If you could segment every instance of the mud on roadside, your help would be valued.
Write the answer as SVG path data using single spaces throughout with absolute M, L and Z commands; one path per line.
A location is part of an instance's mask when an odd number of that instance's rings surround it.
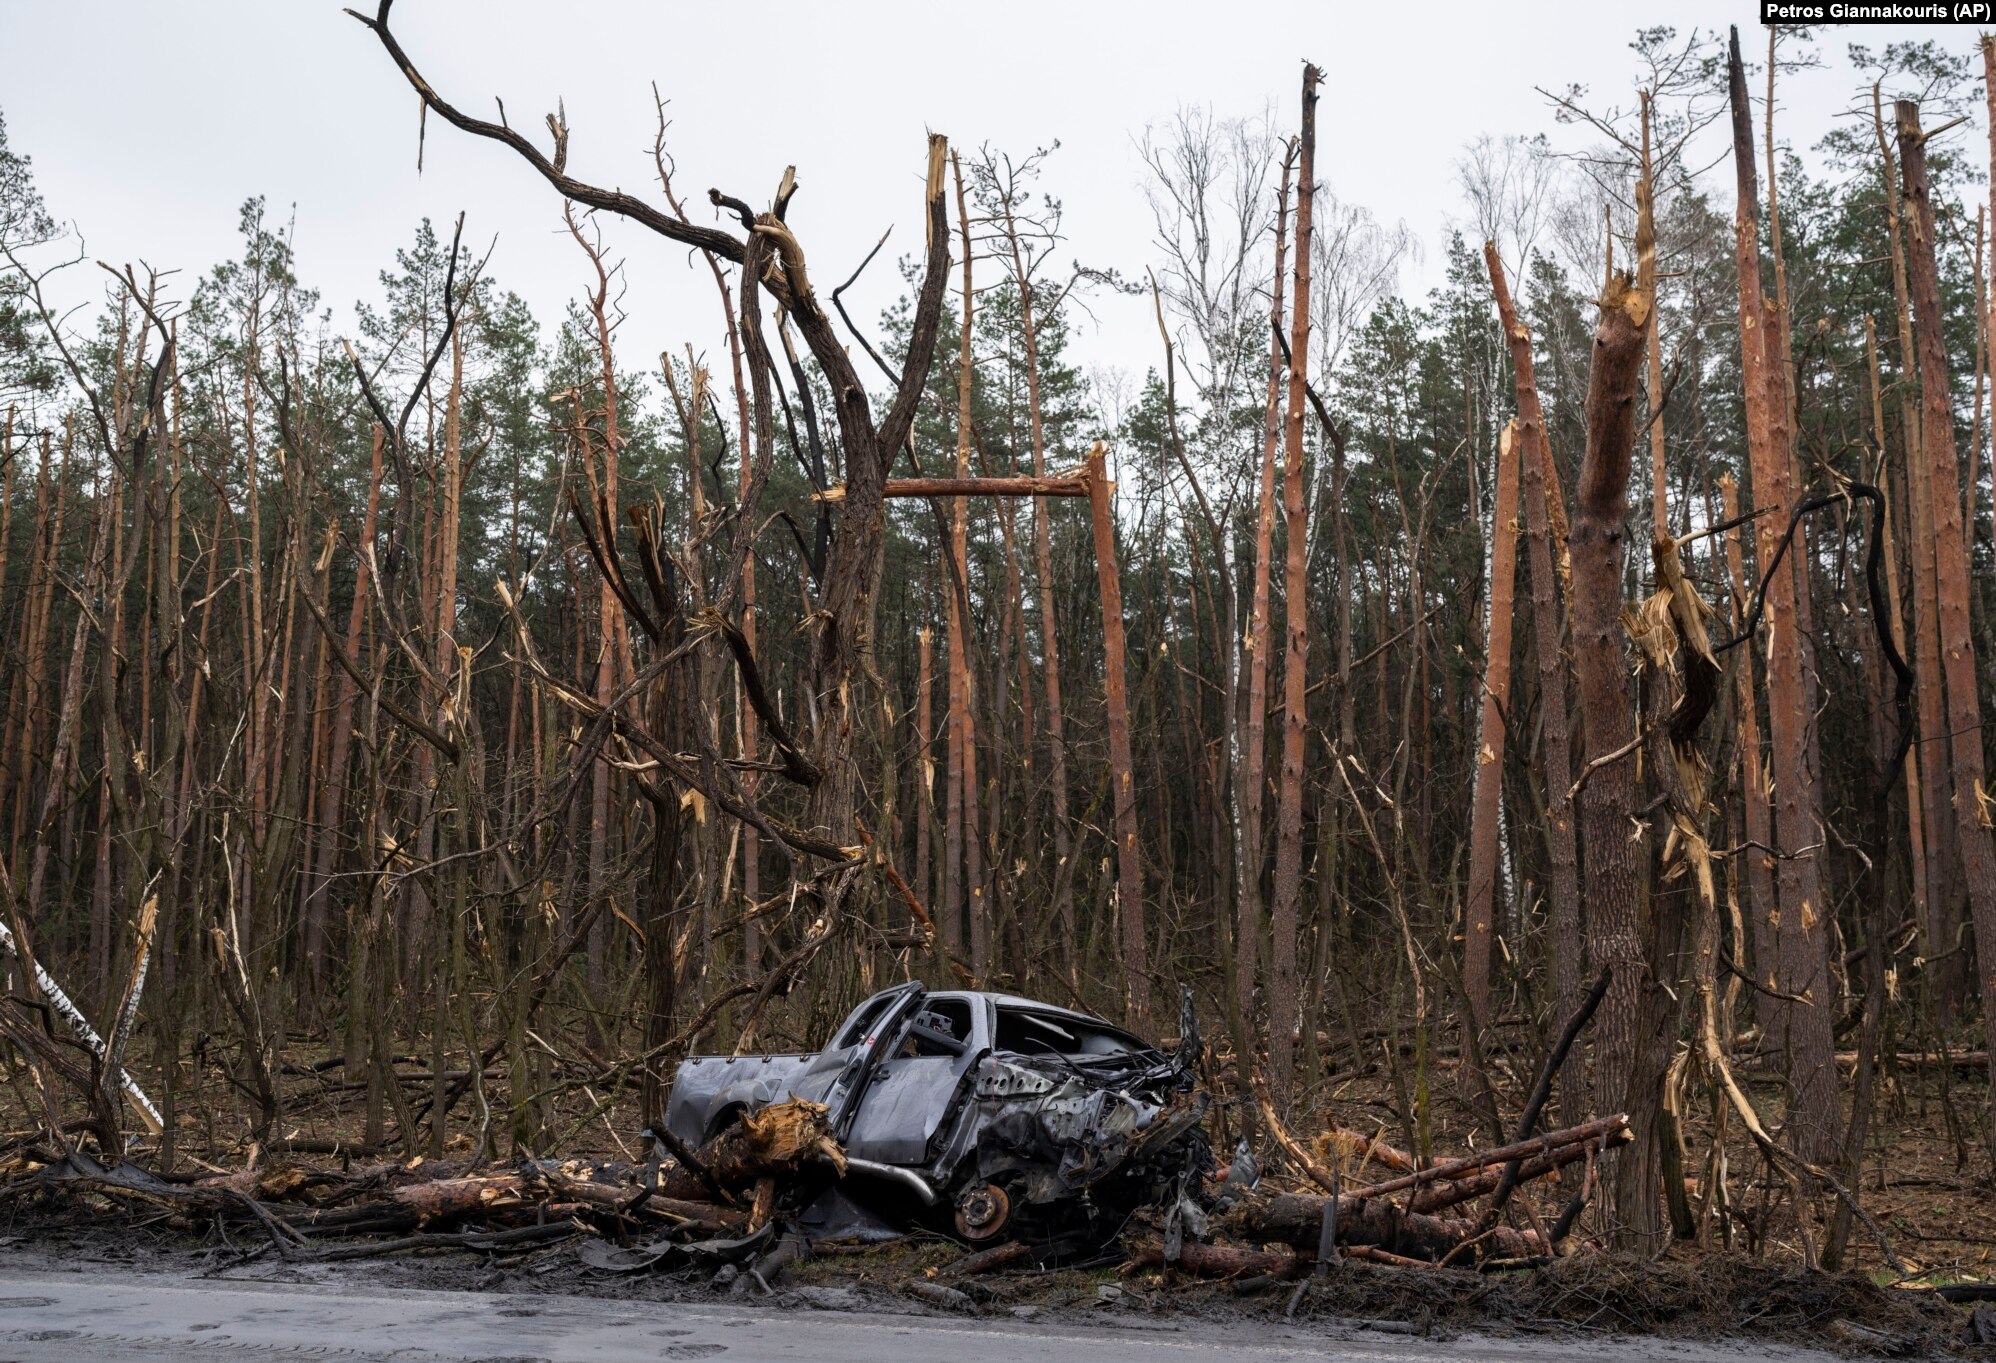
M 205 1241 L 159 1226 L 117 1232 L 21 1214 L 0 1236 L 0 1270 L 83 1273 L 97 1267 L 181 1277 L 376 1285 L 403 1289 L 581 1296 L 628 1301 L 731 1303 L 777 1310 L 829 1310 L 1082 1320 L 1319 1323 L 1329 1330 L 1360 1323 L 1389 1333 L 1445 1339 L 1466 1334 L 1604 1341 L 1632 1335 L 1709 1343 L 1729 1340 L 1819 1348 L 1850 1356 L 1996 1358 L 1996 1343 L 1977 1343 L 1975 1308 L 1952 1306 L 1929 1293 L 1882 1287 L 1860 1272 L 1825 1274 L 1719 1254 L 1648 1261 L 1603 1254 L 1577 1256 L 1540 1269 L 1490 1274 L 1453 1270 L 1405 1270 L 1350 1261 L 1324 1275 L 1243 1293 L 1237 1285 L 1105 1262 L 1082 1267 L 1015 1267 L 974 1277 L 950 1278 L 945 1271 L 964 1251 L 949 1240 L 914 1238 L 861 1249 L 830 1247 L 786 1267 L 767 1289 L 743 1273 L 604 1274 L 585 1265 L 571 1240 L 511 1254 L 421 1253 L 357 1262 L 280 1261 L 265 1244 L 209 1236 Z M 1992 1307 L 1982 1306 L 1984 1334 L 1996 1340 Z

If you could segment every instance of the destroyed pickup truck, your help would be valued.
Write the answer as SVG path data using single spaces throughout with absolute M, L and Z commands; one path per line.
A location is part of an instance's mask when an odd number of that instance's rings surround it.
M 1194 1088 L 1199 1045 L 1188 994 L 1181 1010 L 1180 1044 L 1171 1055 L 1096 1017 L 1025 999 L 981 991 L 929 992 L 917 981 L 873 995 L 855 1008 L 822 1051 L 806 1054 L 689 1057 L 681 1064 L 670 1094 L 665 1124 L 675 1138 L 693 1146 L 727 1126 L 738 1114 L 797 1097 L 826 1105 L 830 1129 L 846 1150 L 846 1175 L 805 1208 L 803 1222 L 817 1237 L 896 1233 L 911 1225 L 928 1224 L 976 1243 L 1001 1237 L 1084 1243 L 1114 1235 L 1134 1208 L 1196 1187 L 1212 1160 L 1201 1126 L 1208 1098 Z

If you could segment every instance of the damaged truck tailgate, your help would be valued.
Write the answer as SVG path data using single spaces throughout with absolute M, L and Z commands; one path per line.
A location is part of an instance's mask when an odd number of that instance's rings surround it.
M 858 1233 L 928 1223 L 976 1243 L 1008 1234 L 1042 1241 L 1113 1234 L 1132 1209 L 1194 1183 L 1211 1161 L 1201 1127 L 1207 1098 L 1194 1090 L 1196 1023 L 1186 1008 L 1178 1049 L 1170 1055 L 1099 1018 L 1031 1000 L 981 991 L 929 992 L 915 981 L 874 995 L 856 1007 L 823 1050 L 812 1054 L 689 1058 L 678 1068 L 665 1123 L 678 1139 L 694 1145 L 724 1127 L 737 1113 L 798 1097 L 822 1104 L 847 1156 L 847 1179 L 826 1190 L 805 1220 Z

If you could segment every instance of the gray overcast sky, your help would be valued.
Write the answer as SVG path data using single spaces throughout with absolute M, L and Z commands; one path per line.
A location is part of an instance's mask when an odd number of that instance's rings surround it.
M 1627 44 L 1639 24 L 1741 28 L 1750 52 L 1764 43 L 1750 0 L 1472 2 L 1089 0 L 976 6 L 865 0 L 739 6 L 610 0 L 400 0 L 393 23 L 407 51 L 445 98 L 486 117 L 502 97 L 513 124 L 545 136 L 539 116 L 564 98 L 572 130 L 570 170 L 584 179 L 651 194 L 652 81 L 669 100 L 680 185 L 703 218 L 710 184 L 761 204 L 792 162 L 803 186 L 790 214 L 821 282 L 843 278 L 891 222 L 890 255 L 918 248 L 923 130 L 1020 152 L 1059 138 L 1044 186 L 1065 200 L 1074 254 L 1140 275 L 1151 237 L 1134 140 L 1181 103 L 1207 104 L 1223 115 L 1274 111 L 1292 127 L 1302 57 L 1324 66 L 1318 174 L 1343 198 L 1410 226 L 1429 250 L 1410 287 L 1430 283 L 1442 228 L 1461 212 L 1453 165 L 1473 136 L 1544 132 L 1577 147 L 1533 88 L 1586 82 L 1602 103 L 1625 102 L 1636 71 Z M 477 249 L 498 236 L 491 272 L 550 324 L 588 281 L 587 263 L 562 230 L 555 194 L 510 152 L 430 120 L 424 173 L 416 173 L 417 100 L 372 36 L 330 0 L 0 0 L 1 101 L 15 150 L 29 154 L 50 209 L 80 227 L 94 257 L 181 267 L 180 293 L 234 249 L 238 204 L 261 193 L 278 219 L 296 210 L 299 269 L 344 326 L 423 214 L 443 231 L 460 208 Z M 609 222 L 605 236 L 628 266 L 624 362 L 647 370 L 661 346 L 719 345 L 712 284 L 684 251 L 629 225 Z M 1783 86 L 1782 137 L 1806 149 L 1852 97 L 1844 45 L 1925 36 L 1972 53 L 1972 28 L 1885 26 L 1824 33 L 1831 69 L 1792 76 Z M 1084 361 L 1141 372 L 1157 353 L 1146 302 L 1118 298 L 1099 308 L 1100 329 L 1081 338 Z M 869 321 L 900 284 L 887 260 L 876 262 L 854 315 Z M 77 269 L 63 288 L 74 299 L 101 288 Z

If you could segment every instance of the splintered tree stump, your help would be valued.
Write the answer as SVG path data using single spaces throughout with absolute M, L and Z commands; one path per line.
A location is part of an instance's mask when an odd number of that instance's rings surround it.
M 823 1165 L 842 1175 L 846 1156 L 829 1130 L 826 1107 L 800 1098 L 746 1113 L 696 1151 L 697 1160 L 719 1185 L 732 1191 L 749 1187 L 765 1176 L 795 1175 L 808 1166 Z M 677 1167 L 662 1173 L 657 1191 L 660 1196 L 693 1202 L 709 1202 L 712 1194 L 706 1182 L 688 1168 Z
M 1390 1252 L 1435 1262 L 1479 1235 L 1480 1228 L 1475 1221 L 1402 1211 L 1390 1201 L 1347 1196 L 1336 1199 L 1337 1240 L 1341 1244 L 1376 1246 Z M 1279 1242 L 1314 1250 L 1323 1228 L 1327 1196 L 1281 1195 L 1251 1197 L 1225 1216 L 1215 1230 L 1226 1239 L 1250 1243 Z M 1489 1253 L 1503 1257 L 1524 1257 L 1548 1252 L 1540 1235 L 1501 1226 L 1492 1228 L 1481 1244 Z

